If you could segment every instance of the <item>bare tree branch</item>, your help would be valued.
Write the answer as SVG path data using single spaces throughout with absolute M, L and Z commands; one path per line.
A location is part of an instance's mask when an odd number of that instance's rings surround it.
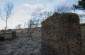
M 13 9 L 13 3 L 8 2 L 8 4 L 7 2 L 4 8 L 4 10 L 6 18 L 7 19 L 10 17 Z
M 5 21 L 2 15 L 2 12 L 0 7 L 0 15 L 1 19 Z
M 7 2 L 2 10 L 0 8 L 0 15 L 1 19 L 5 21 L 6 23 L 5 31 L 7 28 L 8 19 L 10 18 L 10 17 L 12 13 L 13 7 L 14 7 L 13 3 L 9 2 Z M 1 11 L 4 10 L 3 12 Z

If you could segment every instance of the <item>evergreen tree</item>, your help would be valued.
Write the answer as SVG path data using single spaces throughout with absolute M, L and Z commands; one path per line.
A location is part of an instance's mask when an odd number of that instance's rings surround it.
M 85 9 L 85 0 L 79 0 L 78 3 L 77 8 L 80 9 Z

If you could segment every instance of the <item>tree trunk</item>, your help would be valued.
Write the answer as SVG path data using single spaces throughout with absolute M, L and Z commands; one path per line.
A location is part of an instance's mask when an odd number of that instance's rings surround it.
M 7 18 L 6 20 L 6 24 L 5 31 L 7 31 Z

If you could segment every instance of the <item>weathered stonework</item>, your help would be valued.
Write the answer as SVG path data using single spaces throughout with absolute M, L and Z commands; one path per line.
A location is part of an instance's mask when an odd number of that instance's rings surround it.
M 9 31 L 5 32 L 0 32 L 0 40 L 3 41 L 8 39 L 12 39 L 16 37 L 16 31 Z
M 42 23 L 42 42 L 41 55 L 82 55 L 82 46 L 81 33 L 79 21 L 79 18 L 77 14 L 71 13 L 65 13 L 61 14 L 55 13 L 53 15 L 49 17 L 44 21 Z M 50 48 L 54 50 L 49 51 Z M 46 54 L 47 53 L 49 54 Z

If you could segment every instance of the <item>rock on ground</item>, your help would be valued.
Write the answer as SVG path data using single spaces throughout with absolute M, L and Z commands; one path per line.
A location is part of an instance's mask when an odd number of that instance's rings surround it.
M 0 55 L 40 55 L 40 46 L 41 48 L 40 40 L 37 41 L 32 39 L 33 38 L 27 37 L 27 34 L 25 34 L 19 33 L 18 36 L 20 36 L 15 39 L 11 40 L 0 41 Z

